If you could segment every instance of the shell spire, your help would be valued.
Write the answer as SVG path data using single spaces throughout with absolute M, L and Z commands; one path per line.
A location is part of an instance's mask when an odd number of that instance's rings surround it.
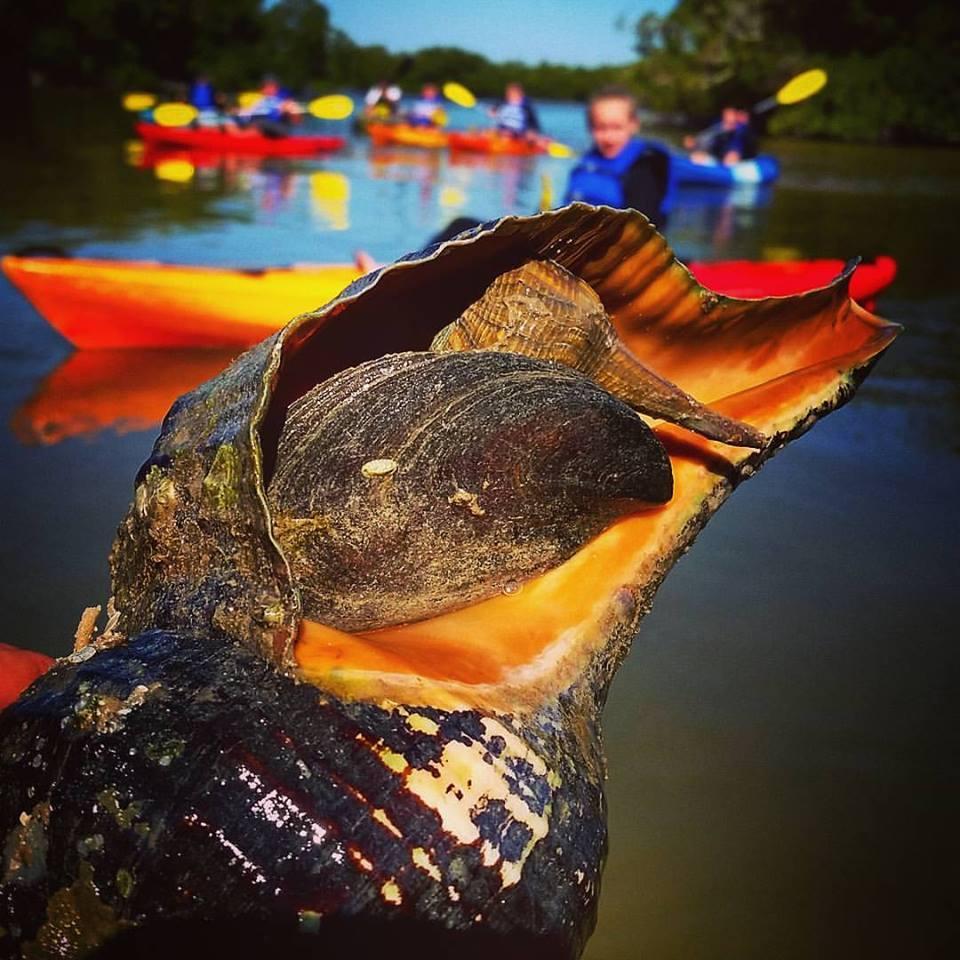
M 486 350 L 511 352 L 540 359 L 556 361 L 578 370 L 640 413 L 672 422 L 706 437 L 732 445 L 761 448 L 767 439 L 757 429 L 713 410 L 643 364 L 620 339 L 597 294 L 588 284 L 551 260 L 533 261 L 497 277 L 478 300 L 469 306 L 455 322 L 442 330 L 432 342 L 433 351 Z

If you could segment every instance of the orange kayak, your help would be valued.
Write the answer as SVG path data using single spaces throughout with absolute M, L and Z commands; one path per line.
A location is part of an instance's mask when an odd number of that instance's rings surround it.
M 128 347 L 248 347 L 273 333 L 294 316 L 325 304 L 361 274 L 353 264 L 344 264 L 253 270 L 171 265 L 155 262 L 6 256 L 1 262 L 5 273 L 55 329 L 77 348 L 91 349 Z
M 480 131 L 478 132 L 450 132 L 449 137 L 449 148 L 453 151 L 462 151 L 486 153 L 518 155 L 534 155 L 546 153 L 546 147 L 539 143 L 529 142 L 525 140 L 499 134 L 494 131 Z
M 55 329 L 79 348 L 178 347 L 247 347 L 270 335 L 295 316 L 325 304 L 361 274 L 353 264 L 315 265 L 257 270 L 171 265 L 145 261 L 117 261 L 7 256 L 1 261 L 5 273 Z M 795 293 L 825 285 L 844 268 L 841 259 L 779 262 L 736 261 L 688 264 L 692 273 L 709 288 L 721 294 L 746 298 Z M 851 295 L 865 306 L 893 280 L 897 265 L 891 257 L 860 265 L 852 277 Z
M 378 124 L 374 123 L 367 126 L 367 132 L 374 145 L 384 145 L 391 144 L 421 147 L 433 149 L 441 149 L 447 147 L 450 134 L 438 128 L 413 126 L 406 124 Z

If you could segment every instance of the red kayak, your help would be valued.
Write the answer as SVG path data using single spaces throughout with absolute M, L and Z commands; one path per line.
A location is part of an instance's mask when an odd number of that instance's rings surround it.
M 758 298 L 770 296 L 785 296 L 828 285 L 843 269 L 846 263 L 838 259 L 765 262 L 761 261 L 729 261 L 690 264 L 690 269 L 700 283 L 711 289 L 729 296 L 744 298 Z M 851 278 L 850 296 L 868 309 L 872 309 L 872 302 L 878 292 L 890 284 L 896 276 L 897 264 L 890 256 L 879 256 L 874 261 L 860 264 Z
M 0 642 L 0 710 L 18 698 L 21 692 L 37 678 L 47 671 L 54 661 L 46 655 L 32 651 L 20 649 Z
M 137 134 L 148 144 L 166 145 L 207 150 L 223 153 L 241 153 L 282 156 L 302 156 L 337 150 L 345 145 L 345 139 L 337 136 L 315 135 L 292 135 L 280 137 L 267 137 L 257 130 L 250 128 L 240 131 L 226 131 L 215 128 L 191 128 L 165 127 L 151 123 L 141 122 L 136 125 Z
M 153 262 L 89 260 L 74 258 L 9 256 L 2 258 L 3 271 L 65 338 L 79 348 L 179 347 L 248 347 L 276 331 L 294 316 L 327 303 L 361 273 L 352 263 L 244 270 L 218 267 L 172 265 Z M 702 284 L 722 295 L 749 298 L 788 294 L 825 286 L 844 269 L 842 260 L 774 262 L 733 261 L 689 264 L 689 269 Z M 850 295 L 866 307 L 895 278 L 896 264 L 891 257 L 880 257 L 873 263 L 862 263 L 852 275 Z

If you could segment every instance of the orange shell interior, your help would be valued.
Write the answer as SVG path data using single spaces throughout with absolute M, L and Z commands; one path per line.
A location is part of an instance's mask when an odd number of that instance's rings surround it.
M 726 446 L 665 423 L 654 424 L 670 455 L 676 484 L 673 500 L 659 509 L 622 518 L 557 568 L 522 584 L 519 589 L 428 620 L 354 635 L 304 620 L 294 652 L 305 678 L 340 695 L 456 708 L 529 709 L 573 683 L 591 654 L 603 646 L 616 619 L 632 619 L 638 587 L 654 581 L 732 489 L 731 481 L 787 439 L 786 434 L 808 427 L 816 415 L 841 403 L 853 373 L 886 348 L 900 328 L 870 315 L 846 296 L 846 283 L 797 297 L 725 302 L 705 311 L 702 297 L 712 295 L 689 283 L 684 270 L 662 246 L 643 270 L 634 259 L 620 277 L 618 264 L 599 261 L 580 270 L 601 296 L 625 340 L 648 365 L 715 409 L 752 424 L 773 439 L 766 452 Z M 654 322 L 631 319 L 654 316 Z

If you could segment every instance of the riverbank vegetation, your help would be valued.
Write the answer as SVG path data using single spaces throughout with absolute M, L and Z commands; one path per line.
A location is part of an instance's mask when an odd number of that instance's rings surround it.
M 826 89 L 808 102 L 774 114 L 768 127 L 772 133 L 866 142 L 960 142 L 960 115 L 955 104 L 960 84 L 960 6 L 951 0 L 909 4 L 899 0 L 742 0 L 680 0 L 668 15 L 647 14 L 636 23 L 636 48 L 640 59 L 632 74 L 651 109 L 708 117 L 727 101 L 749 104 L 773 91 L 792 74 L 811 67 L 826 68 L 831 79 Z
M 82 4 L 66 0 L 14 5 L 6 29 L 26 42 L 11 45 L 0 68 L 13 102 L 29 102 L 31 88 L 39 84 L 121 90 L 146 86 L 169 94 L 201 72 L 223 89 L 242 89 L 258 83 L 265 73 L 277 73 L 292 90 L 318 92 L 344 87 L 364 88 L 385 78 L 399 81 L 408 91 L 427 81 L 458 80 L 481 96 L 498 96 L 507 81 L 518 80 L 537 98 L 584 99 L 598 87 L 614 81 L 633 86 L 648 109 L 698 120 L 712 117 L 725 102 L 751 104 L 772 92 L 791 75 L 815 65 L 830 72 L 829 87 L 811 101 L 773 115 L 768 126 L 773 133 L 866 142 L 960 143 L 960 116 L 954 104 L 960 84 L 960 8 L 951 0 L 936 0 L 911 6 L 895 0 L 680 0 L 667 15 L 646 14 L 633 25 L 638 59 L 635 63 L 592 68 L 551 64 L 495 63 L 478 54 L 452 47 L 435 47 L 408 54 L 355 43 L 332 23 L 327 8 L 315 0 L 201 0 L 189 5 L 176 0 L 104 0 Z

